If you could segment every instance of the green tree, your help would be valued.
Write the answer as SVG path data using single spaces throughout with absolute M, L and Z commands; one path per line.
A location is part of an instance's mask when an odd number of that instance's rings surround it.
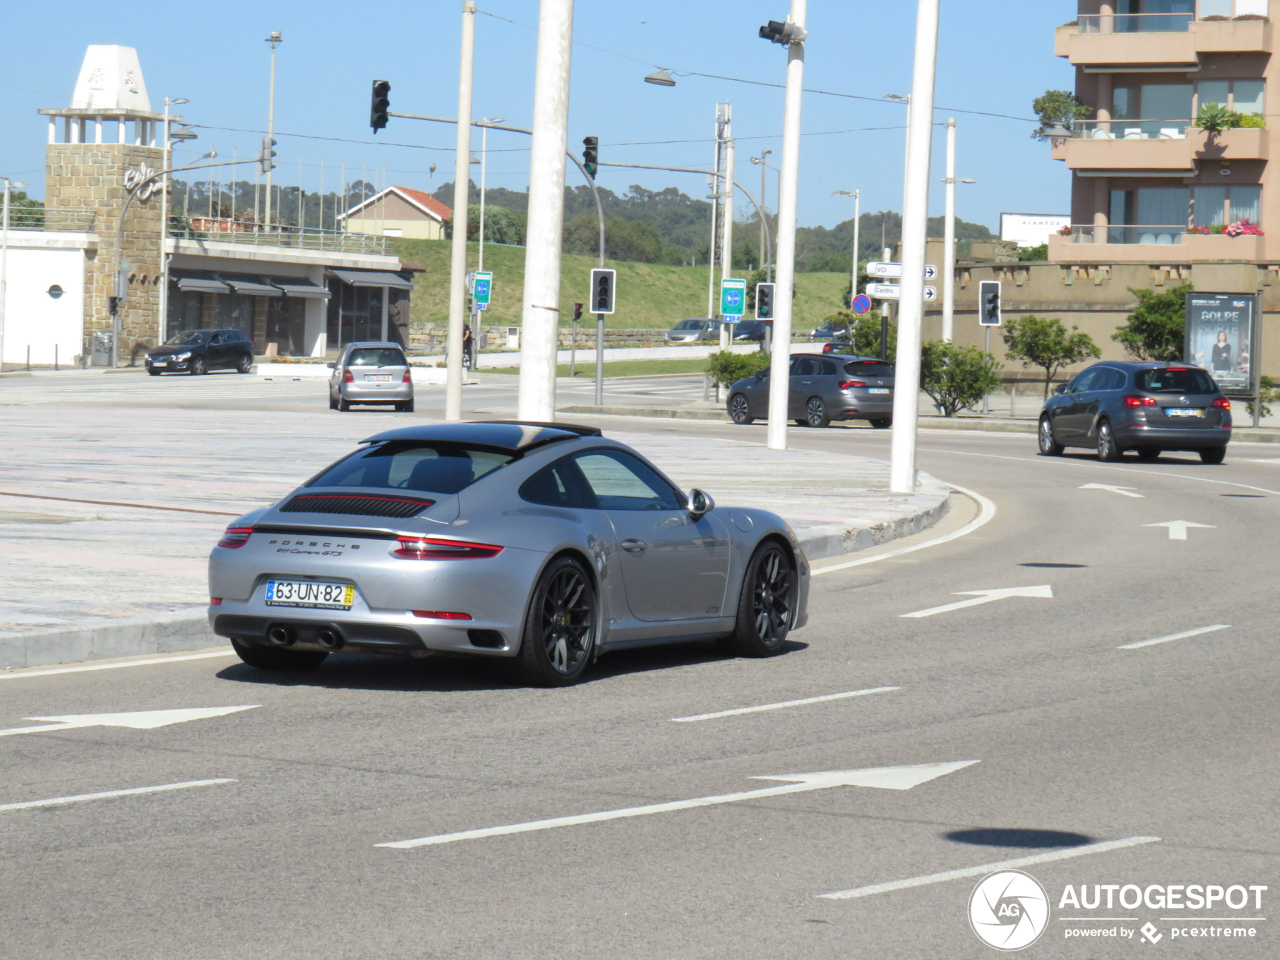
M 500 206 L 488 204 L 485 209 L 485 241 L 504 244 L 524 245 L 527 223 L 524 215 Z M 470 205 L 468 212 L 468 240 L 477 240 L 479 236 L 479 205 Z
M 1121 344 L 1133 359 L 1169 361 L 1181 359 L 1185 343 L 1185 295 L 1194 288 L 1190 285 L 1182 285 L 1165 291 L 1155 292 L 1145 289 L 1129 289 L 1139 302 L 1134 312 L 1127 317 L 1127 322 L 1112 334 L 1112 339 Z
M 1024 366 L 1035 365 L 1045 369 L 1044 395 L 1047 399 L 1050 384 L 1054 375 L 1064 366 L 1080 362 L 1091 357 L 1100 357 L 1100 350 L 1091 338 L 1073 325 L 1069 333 L 1060 320 L 1027 315 L 1021 319 L 1009 320 L 1003 325 L 1002 336 L 1007 348 L 1007 356 L 1011 359 L 1024 361 Z
M 1067 130 L 1073 130 L 1077 121 L 1087 118 L 1094 109 L 1083 103 L 1072 92 L 1063 90 L 1048 90 L 1033 101 L 1033 110 L 1037 113 L 1041 126 L 1032 135 L 1042 139 L 1047 135 L 1048 128 L 1061 127 Z
M 996 374 L 999 364 L 995 359 L 975 347 L 959 346 L 938 339 L 923 343 L 921 362 L 921 387 L 942 410 L 946 417 L 953 417 L 959 410 L 973 405 L 1000 387 L 1001 381 Z
M 1034 247 L 1020 248 L 1017 252 L 1019 262 L 1035 262 L 1048 260 L 1048 244 L 1046 243 Z
M 711 374 L 718 384 L 729 385 L 741 379 L 752 376 L 758 371 L 769 366 L 772 355 L 764 351 L 747 354 L 736 354 L 730 351 L 718 351 L 710 354 L 708 358 L 707 372 Z
M 852 338 L 851 349 L 854 353 L 867 356 L 878 356 L 880 352 L 881 324 L 881 313 L 877 310 L 872 310 L 869 314 L 858 317 L 842 313 L 835 316 L 850 317 Z M 889 321 L 888 330 L 887 356 L 891 363 L 896 353 L 897 324 Z

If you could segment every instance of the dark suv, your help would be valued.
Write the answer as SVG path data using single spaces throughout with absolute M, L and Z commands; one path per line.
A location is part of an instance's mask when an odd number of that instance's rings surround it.
M 1093 364 L 1064 385 L 1045 402 L 1039 421 L 1039 448 L 1042 455 L 1059 455 L 1066 446 L 1097 448 L 1099 460 L 1116 461 L 1128 450 L 1135 450 L 1141 459 L 1154 460 L 1165 450 L 1196 451 L 1204 463 L 1223 463 L 1232 428 L 1230 404 L 1210 375 L 1201 368 L 1183 363 L 1111 361 Z
M 239 331 L 231 329 L 214 329 L 210 330 L 186 330 L 172 337 L 163 345 L 149 352 L 145 361 L 148 373 L 154 377 L 166 372 L 182 372 L 194 375 L 201 375 L 215 368 L 232 368 L 243 374 L 249 373 L 254 362 L 253 342 Z

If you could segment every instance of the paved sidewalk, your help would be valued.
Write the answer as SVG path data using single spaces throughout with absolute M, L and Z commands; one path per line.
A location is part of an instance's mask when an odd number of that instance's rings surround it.
M 221 530 L 240 513 L 277 499 L 370 434 L 420 420 L 369 413 L 340 416 L 320 410 L 314 412 L 183 409 L 146 416 L 107 403 L 0 406 L 0 426 L 12 455 L 0 461 L 0 574 L 7 588 L 0 602 L 0 668 L 148 654 L 218 644 L 205 624 L 206 556 Z M 889 494 L 885 462 L 836 454 L 770 450 L 756 442 L 658 436 L 609 429 L 607 434 L 631 444 L 662 466 L 682 487 L 701 486 L 723 505 L 760 506 L 786 516 L 813 559 L 844 554 L 925 529 L 946 513 L 949 488 L 926 474 L 913 497 Z

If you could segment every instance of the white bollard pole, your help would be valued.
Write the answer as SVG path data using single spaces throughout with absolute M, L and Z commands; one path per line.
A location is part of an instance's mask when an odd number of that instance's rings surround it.
M 899 301 L 893 427 L 891 443 L 890 488 L 893 493 L 911 494 L 916 490 L 916 452 L 923 296 L 931 151 L 932 123 L 936 70 L 939 14 L 939 0 L 918 0 L 918 10 L 913 78 L 905 209 L 903 223 L 901 297 Z
M 539 21 L 524 284 L 518 410 L 518 419 L 549 422 L 554 419 L 561 269 L 561 255 L 574 0 L 541 0 Z
M 473 63 L 474 58 L 475 0 L 464 0 L 463 7 L 454 194 L 453 206 L 449 314 L 446 361 L 445 420 L 456 421 L 461 419 L 463 366 L 463 327 L 466 321 L 466 240 L 469 212 L 470 141 Z
M 777 264 L 768 417 L 767 444 L 770 449 L 786 449 L 789 390 L 789 372 L 795 261 L 796 212 L 805 44 L 802 40 L 789 45 L 785 98 L 783 142 L 779 186 Z M 803 31 L 808 0 L 792 0 L 789 20 Z
M 948 343 L 952 342 L 954 331 L 955 269 L 955 201 L 956 179 L 955 169 L 956 151 L 956 120 L 950 117 L 947 121 L 945 204 L 943 286 L 942 339 Z

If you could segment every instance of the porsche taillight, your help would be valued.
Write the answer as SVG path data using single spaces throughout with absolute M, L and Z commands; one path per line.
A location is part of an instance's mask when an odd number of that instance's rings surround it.
M 490 558 L 502 551 L 502 546 L 475 542 L 440 538 L 403 536 L 398 538 L 398 548 L 392 554 L 399 558 L 419 560 L 473 559 Z
M 225 531 L 218 543 L 219 547 L 235 549 L 240 547 L 247 543 L 254 529 L 252 526 L 230 526 Z

